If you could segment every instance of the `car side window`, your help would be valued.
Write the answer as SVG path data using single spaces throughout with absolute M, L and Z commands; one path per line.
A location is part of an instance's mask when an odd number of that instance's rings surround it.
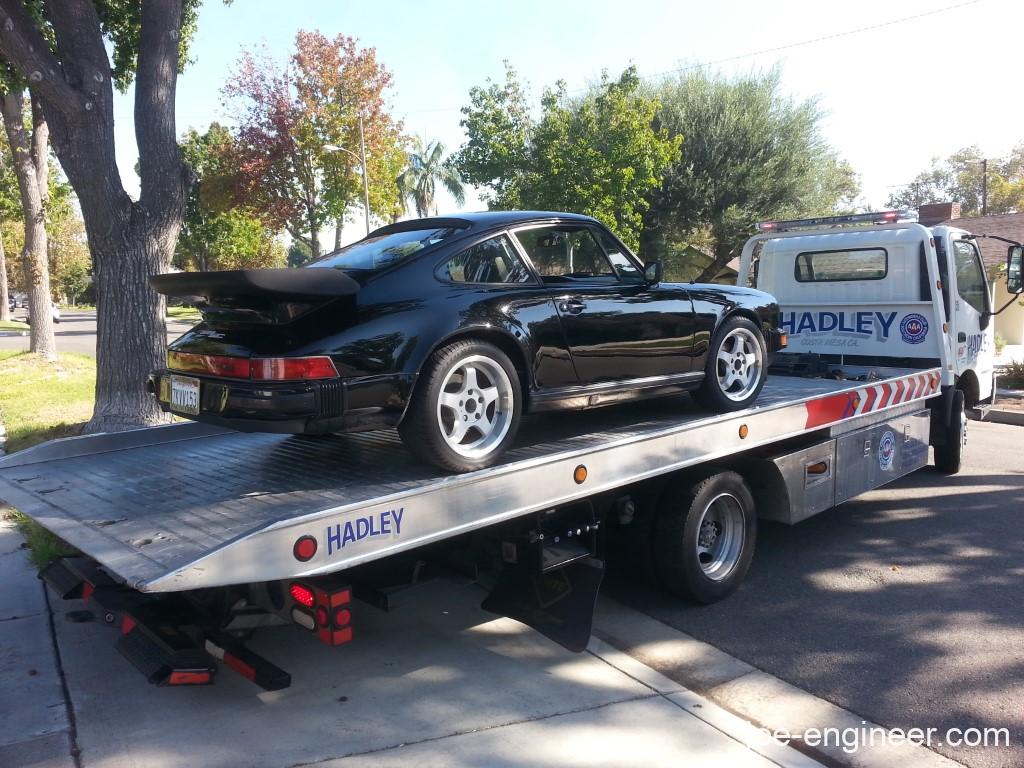
M 975 247 L 972 243 L 964 241 L 954 241 L 954 258 L 956 271 L 958 292 L 963 299 L 978 312 L 983 313 L 988 310 L 987 301 L 988 288 L 986 279 Z
M 561 283 L 581 279 L 603 282 L 616 282 L 618 278 L 603 250 L 588 227 L 572 225 L 556 225 L 519 230 L 515 235 L 545 283 Z
M 516 253 L 507 235 L 499 235 L 472 246 L 446 261 L 438 268 L 438 275 L 441 279 L 456 283 L 479 284 L 497 284 L 523 283 L 531 281 L 531 275 L 522 260 Z

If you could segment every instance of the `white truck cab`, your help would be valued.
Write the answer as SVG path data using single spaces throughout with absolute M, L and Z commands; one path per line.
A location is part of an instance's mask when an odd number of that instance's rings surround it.
M 992 292 L 974 234 L 948 226 L 924 227 L 916 222 L 916 214 L 903 211 L 884 212 L 758 224 L 759 234 L 747 241 L 741 256 L 738 284 L 753 285 L 776 296 L 781 309 L 781 329 L 788 334 L 789 360 L 816 360 L 826 365 L 940 367 L 943 372 L 942 385 L 962 391 L 965 408 L 983 408 L 992 403 L 995 390 Z

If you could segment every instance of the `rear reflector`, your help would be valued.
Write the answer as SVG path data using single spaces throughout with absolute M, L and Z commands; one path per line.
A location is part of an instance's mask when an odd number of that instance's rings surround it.
M 224 652 L 223 661 L 227 666 L 240 674 L 249 680 L 254 681 L 256 676 L 256 670 L 250 665 L 228 652 Z
M 315 599 L 313 590 L 303 584 L 293 583 L 290 587 L 290 593 L 294 601 L 310 609 L 314 605 Z
M 191 373 L 198 373 L 221 377 L 262 381 L 293 381 L 338 378 L 338 372 L 330 358 L 325 356 L 286 358 L 249 358 L 167 351 L 167 365 L 170 370 Z
M 206 685 L 212 683 L 212 674 L 208 671 L 179 671 L 171 671 L 167 681 L 166 685 Z
M 297 539 L 293 547 L 293 555 L 295 559 L 301 562 L 309 561 L 315 554 L 317 550 L 317 540 L 312 536 L 306 535 Z

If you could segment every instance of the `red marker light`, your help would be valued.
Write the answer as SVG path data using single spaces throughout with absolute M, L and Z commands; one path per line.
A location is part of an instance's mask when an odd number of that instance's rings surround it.
M 351 613 L 349 609 L 341 608 L 334 612 L 334 625 L 337 627 L 343 627 L 349 624 L 351 620 Z
M 324 627 L 328 626 L 329 616 L 327 609 L 322 606 L 317 606 L 315 613 L 317 622 L 320 627 Z
M 297 539 L 293 547 L 293 555 L 295 559 L 301 562 L 307 562 L 316 554 L 317 548 L 317 540 L 312 536 L 306 535 Z
M 315 600 L 313 590 L 302 584 L 292 583 L 289 592 L 294 601 L 306 607 L 313 607 Z

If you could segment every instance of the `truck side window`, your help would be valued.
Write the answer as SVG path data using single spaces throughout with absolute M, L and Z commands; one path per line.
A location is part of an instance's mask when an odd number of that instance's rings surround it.
M 958 293 L 963 300 L 980 313 L 988 312 L 988 289 L 987 282 L 976 247 L 971 242 L 959 240 L 953 242 L 957 284 Z

